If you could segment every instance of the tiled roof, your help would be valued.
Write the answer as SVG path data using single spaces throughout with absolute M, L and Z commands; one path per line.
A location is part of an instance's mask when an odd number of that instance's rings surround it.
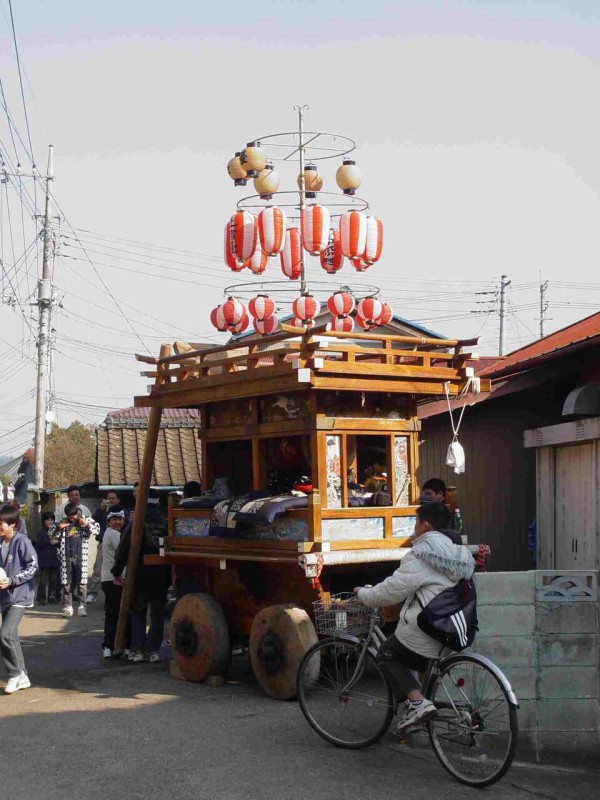
M 134 428 L 147 427 L 150 411 L 148 407 L 129 407 L 109 413 L 102 425 L 111 428 Z M 200 427 L 200 413 L 198 409 L 178 408 L 166 408 L 162 410 L 161 427 Z
M 551 359 L 569 350 L 582 348 L 600 342 L 600 313 L 596 313 L 573 324 L 557 331 L 511 353 L 500 361 L 489 366 L 479 374 L 483 377 L 497 377 L 523 371 L 538 363 Z
M 142 460 L 146 434 L 145 428 L 112 427 L 108 426 L 97 428 L 97 477 L 99 485 L 131 485 L 138 480 Z M 158 487 L 182 485 L 191 480 L 200 480 L 201 470 L 201 450 L 197 427 L 162 427 L 159 433 L 151 484 Z

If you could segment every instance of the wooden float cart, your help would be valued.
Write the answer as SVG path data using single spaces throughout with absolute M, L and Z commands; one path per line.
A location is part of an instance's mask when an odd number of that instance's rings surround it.
M 476 356 L 464 350 L 477 342 L 358 333 L 344 334 L 318 328 L 307 330 L 282 325 L 282 332 L 268 337 L 242 339 L 221 347 L 176 353 L 164 344 L 159 358 L 135 357 L 155 368 L 141 374 L 155 379 L 148 396 L 135 397 L 135 406 L 151 407 L 137 499 L 139 508 L 146 505 L 163 408 L 195 408 L 200 409 L 203 485 L 209 489 L 216 478 L 231 476 L 239 494 L 267 488 L 269 472 L 291 466 L 313 477 L 305 508 L 290 510 L 271 524 L 263 523 L 232 530 L 230 535 L 207 535 L 212 510 L 170 507 L 167 538 L 159 555 L 146 557 L 146 563 L 175 565 L 179 599 L 172 615 L 171 644 L 179 676 L 195 682 L 225 671 L 229 663 L 232 637 L 248 637 L 254 675 L 269 696 L 286 699 L 294 697 L 297 667 L 305 651 L 318 639 L 312 621 L 312 602 L 335 592 L 351 591 L 355 584 L 375 583 L 391 573 L 407 550 L 420 491 L 415 478 L 418 460 L 417 398 L 463 393 L 474 371 L 466 363 Z M 375 463 L 385 475 L 389 505 L 351 507 L 353 481 L 363 482 Z M 130 606 L 143 520 L 135 514 L 116 648 L 123 645 L 127 612 Z M 481 381 L 479 391 L 489 391 L 489 382 Z M 378 474 L 370 476 L 376 489 Z

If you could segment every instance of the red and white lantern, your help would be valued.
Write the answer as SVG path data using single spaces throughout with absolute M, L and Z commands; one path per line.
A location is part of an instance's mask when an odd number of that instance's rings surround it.
M 286 213 L 279 208 L 273 206 L 263 209 L 258 216 L 258 227 L 260 242 L 262 248 L 268 256 L 273 256 L 280 253 L 285 245 L 286 229 Z
M 302 243 L 305 249 L 313 255 L 315 255 L 325 250 L 329 242 L 329 234 L 331 218 L 329 210 L 321 205 L 315 204 L 309 206 L 301 212 Z
M 263 320 L 274 315 L 275 309 L 275 304 L 273 300 L 266 295 L 258 295 L 258 296 L 250 300 L 248 306 L 249 313 L 256 319 Z
M 354 330 L 354 321 L 351 316 L 343 315 L 338 316 L 332 316 L 330 322 L 331 330 L 338 332 L 342 332 L 349 333 Z
M 361 257 L 365 249 L 367 229 L 367 217 L 362 212 L 354 211 L 349 211 L 341 216 L 339 228 L 341 239 L 341 244 L 343 255 L 351 259 Z
M 365 320 L 364 318 L 357 314 L 355 320 L 357 325 L 362 329 L 366 331 L 369 331 L 377 327 L 377 323 L 371 323 Z
M 351 259 L 352 264 L 356 270 L 356 271 L 360 272 L 364 272 L 369 268 L 370 264 L 364 261 L 361 257 Z
M 361 299 L 357 305 L 357 314 L 370 326 L 379 324 L 378 320 L 383 311 L 383 307 L 382 302 L 373 297 L 369 297 Z
M 314 320 L 307 320 L 305 321 L 296 317 L 294 317 L 291 322 L 292 325 L 297 328 L 311 328 L 314 324 Z
M 334 293 L 327 301 L 327 308 L 333 316 L 344 316 L 350 314 L 354 309 L 355 305 L 355 301 L 352 295 L 347 292 L 338 291 Z
M 248 328 L 249 324 L 249 319 L 248 314 L 244 314 L 241 320 L 235 325 L 229 326 L 228 330 L 233 334 L 240 334 L 244 332 Z
M 246 211 L 238 211 L 231 217 L 232 237 L 232 250 L 238 262 L 242 264 L 250 259 L 256 247 L 258 236 L 258 229 L 257 218 L 252 214 Z
M 343 267 L 344 257 L 342 252 L 340 234 L 338 230 L 332 229 L 330 235 L 328 244 L 324 251 L 320 254 L 320 263 L 322 268 L 329 274 L 333 274 Z
M 369 266 L 378 261 L 381 255 L 383 243 L 383 226 L 382 221 L 373 216 L 368 216 L 367 221 L 366 240 L 365 249 L 361 257 L 364 262 Z
M 225 262 L 230 269 L 235 272 L 239 272 L 246 266 L 244 262 L 239 262 L 235 254 L 234 250 L 233 229 L 230 221 L 225 225 L 224 238 L 224 256 Z
M 210 316 L 210 320 L 212 324 L 218 331 L 222 332 L 227 330 L 227 324 L 224 318 L 221 304 L 211 311 Z
M 244 266 L 249 268 L 253 274 L 260 274 L 265 271 L 268 261 L 267 255 L 258 242 L 253 254 L 244 264 Z
M 271 316 L 264 319 L 254 319 L 253 324 L 254 329 L 258 334 L 266 336 L 266 335 L 270 335 L 276 332 L 279 326 L 278 320 L 275 316 Z
M 301 240 L 299 228 L 289 228 L 286 232 L 285 244 L 280 255 L 281 268 L 285 276 L 292 280 L 297 280 L 301 274 Z
M 238 300 L 230 295 L 225 303 L 222 304 L 221 309 L 223 317 L 228 327 L 236 325 L 240 322 L 247 313 L 245 306 Z
M 293 302 L 293 312 L 295 317 L 302 321 L 303 325 L 307 321 L 312 320 L 320 313 L 320 303 L 310 294 L 305 295 L 302 295 Z
M 381 326 L 388 324 L 391 320 L 393 316 L 393 311 L 389 304 L 385 303 L 382 303 L 382 311 L 377 320 L 377 324 Z

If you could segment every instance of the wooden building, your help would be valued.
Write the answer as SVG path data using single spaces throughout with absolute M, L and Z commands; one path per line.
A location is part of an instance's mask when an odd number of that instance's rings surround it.
M 443 478 L 447 484 L 456 486 L 466 532 L 472 541 L 485 541 L 493 548 L 492 570 L 523 570 L 536 566 L 547 569 L 599 569 L 598 527 L 600 516 L 595 510 L 600 498 L 596 475 L 597 445 L 592 445 L 594 425 L 581 421 L 599 414 L 597 383 L 600 379 L 600 314 L 595 314 L 505 356 L 475 366 L 479 376 L 492 379 L 492 391 L 481 398 L 451 401 L 456 420 L 461 407 L 467 404 L 458 436 L 466 452 L 466 474 L 456 475 L 444 464 L 452 433 L 446 401 L 421 404 L 418 411 L 422 424 L 419 483 L 434 476 Z M 528 528 L 537 517 L 537 550 L 528 550 Z M 568 429 L 563 424 L 576 419 Z M 562 430 L 551 430 L 557 424 Z

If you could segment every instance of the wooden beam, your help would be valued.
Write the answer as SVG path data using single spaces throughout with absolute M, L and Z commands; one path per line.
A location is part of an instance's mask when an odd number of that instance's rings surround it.
M 125 581 L 120 606 L 115 642 L 115 648 L 117 652 L 124 650 L 126 642 L 126 635 L 129 615 L 132 604 L 134 587 L 138 564 L 147 504 L 162 413 L 161 408 L 152 408 L 149 418 L 136 502 L 136 509 L 133 516 L 133 520 Z

